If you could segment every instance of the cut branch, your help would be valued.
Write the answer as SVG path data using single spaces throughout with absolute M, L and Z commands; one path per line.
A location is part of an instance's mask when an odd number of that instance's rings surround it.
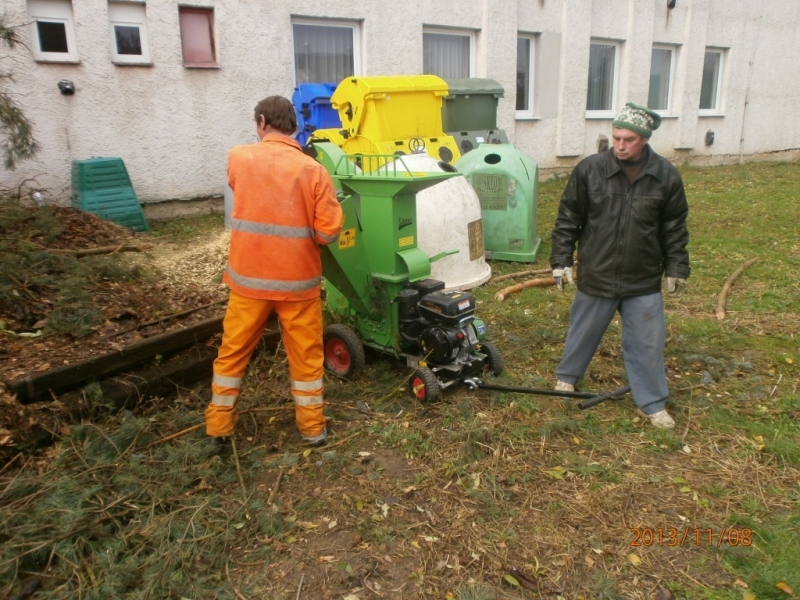
M 180 312 L 165 316 L 161 318 L 138 324 L 135 326 L 109 334 L 101 338 L 101 340 L 105 340 L 127 333 L 169 320 L 189 315 L 201 310 L 220 304 L 225 303 L 229 300 L 226 298 Z
M 135 245 L 127 245 L 123 244 L 116 246 L 109 246 L 78 250 L 75 251 L 75 256 L 79 258 L 85 256 L 105 254 L 115 254 L 119 252 L 140 252 L 154 248 L 152 243 L 145 243 L 145 244 Z
M 760 257 L 754 257 L 747 261 L 741 266 L 728 278 L 723 286 L 718 298 L 715 311 L 717 320 L 721 321 L 725 319 L 727 297 L 733 284 L 744 271 L 758 261 Z
M 551 277 L 549 278 L 533 279 L 514 285 L 502 289 L 494 295 L 494 300 L 501 302 L 507 297 L 512 294 L 525 289 L 533 287 L 537 287 L 555 285 L 555 279 Z
M 53 250 L 51 251 L 73 255 L 78 258 L 88 256 L 106 254 L 114 254 L 120 252 L 140 252 L 154 248 L 152 243 L 137 244 L 139 245 L 124 244 L 74 250 L 66 249 Z
M 523 277 L 541 275 L 551 273 L 551 269 L 546 269 L 526 270 L 499 276 L 493 278 L 487 283 L 498 283 L 505 280 L 518 278 Z
M 170 435 L 159 439 L 146 445 L 143 449 L 148 449 L 157 445 L 170 441 L 187 434 L 197 430 L 205 426 L 205 422 L 202 422 Z

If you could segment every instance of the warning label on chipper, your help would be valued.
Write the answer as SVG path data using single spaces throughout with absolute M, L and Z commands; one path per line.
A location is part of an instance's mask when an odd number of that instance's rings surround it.
M 350 248 L 355 246 L 356 238 L 356 232 L 355 228 L 350 228 L 341 230 L 338 242 L 338 248 L 343 249 Z

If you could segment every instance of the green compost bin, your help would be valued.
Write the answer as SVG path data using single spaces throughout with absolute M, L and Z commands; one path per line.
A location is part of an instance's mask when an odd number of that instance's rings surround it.
M 463 156 L 454 165 L 470 181 L 480 201 L 482 213 L 484 240 L 487 259 L 523 262 L 533 262 L 536 258 L 541 241 L 537 233 L 538 166 L 534 160 L 509 144 L 484 144 Z
M 76 160 L 72 162 L 71 179 L 71 204 L 73 208 L 78 208 L 137 231 L 150 231 L 122 158 L 113 157 L 94 157 L 86 160 Z
M 467 78 L 465 79 L 445 79 L 448 86 L 448 95 L 443 98 L 442 109 L 442 117 L 443 131 L 454 138 L 463 155 L 484 143 L 509 143 L 508 137 L 505 132 L 497 127 L 497 112 L 499 99 L 504 95 L 504 88 L 495 80 L 483 78 Z

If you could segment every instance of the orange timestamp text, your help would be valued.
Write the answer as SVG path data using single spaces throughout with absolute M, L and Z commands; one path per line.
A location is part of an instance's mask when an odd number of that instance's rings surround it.
M 672 547 L 676 546 L 683 547 L 687 545 L 704 546 L 714 546 L 719 547 L 726 543 L 731 546 L 752 546 L 752 532 L 749 528 L 725 527 L 720 530 L 709 528 L 653 528 L 630 528 L 633 536 L 629 546 L 636 547 L 665 546 Z

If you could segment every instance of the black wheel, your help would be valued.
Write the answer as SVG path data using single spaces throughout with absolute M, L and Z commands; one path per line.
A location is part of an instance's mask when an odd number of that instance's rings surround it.
M 418 400 L 423 403 L 429 403 L 438 401 L 441 397 L 441 389 L 438 381 L 434 373 L 429 368 L 421 367 L 416 369 L 411 378 L 411 394 Z
M 347 379 L 355 379 L 365 366 L 365 354 L 363 344 L 358 336 L 350 327 L 340 324 L 332 324 L 326 328 L 323 337 L 324 365 L 327 370 L 339 377 Z
M 493 344 L 489 342 L 483 342 L 480 347 L 481 352 L 487 356 L 487 360 L 486 369 L 491 372 L 495 376 L 499 376 L 502 372 L 504 367 L 504 363 L 501 355 L 497 347 Z

